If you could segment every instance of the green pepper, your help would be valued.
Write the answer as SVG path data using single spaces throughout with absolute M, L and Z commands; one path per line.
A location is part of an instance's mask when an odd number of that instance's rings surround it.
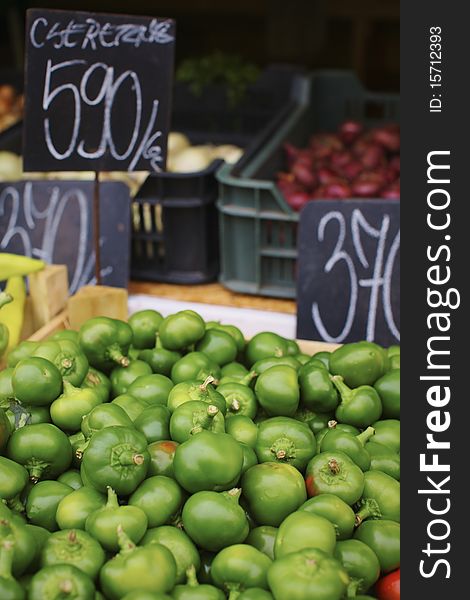
M 175 586 L 172 596 L 175 600 L 225 600 L 225 596 L 221 590 L 209 584 L 200 584 L 197 579 L 194 567 L 190 567 L 186 572 L 186 584 L 182 585 L 180 584 Z
M 390 362 L 390 369 L 400 369 L 400 362 L 401 364 L 400 358 L 400 354 L 395 354 L 397 355 L 392 355 L 389 360 Z
M 310 497 L 325 493 L 332 493 L 336 495 L 345 502 L 351 505 L 358 501 L 362 494 L 364 487 L 364 475 L 360 468 L 343 452 L 338 451 L 334 452 L 323 452 L 313 457 L 306 467 L 306 487 Z
M 295 511 L 285 518 L 279 527 L 274 546 L 274 555 L 276 560 L 288 554 L 307 548 L 316 548 L 321 550 L 328 554 L 332 555 L 336 544 L 336 532 L 332 523 L 324 517 L 305 511 Z
M 168 439 L 170 435 L 169 428 L 170 418 L 171 414 L 167 407 L 159 404 L 152 405 L 142 411 L 134 422 L 134 427 L 146 437 L 148 443 L 151 443 L 155 441 Z
M 225 425 L 224 418 L 217 406 L 198 401 L 189 401 L 179 406 L 173 413 L 170 420 L 170 431 L 171 439 L 179 443 L 186 441 L 194 434 L 204 430 L 216 432 L 225 432 Z
M 291 367 L 282 365 L 272 367 L 268 369 L 259 376 L 255 385 L 255 393 L 262 408 L 266 411 L 269 416 L 293 416 L 298 408 L 299 400 L 299 388 L 296 370 Z
M 252 419 L 255 417 L 257 410 L 257 403 L 254 393 L 251 388 L 248 387 L 242 383 L 232 382 L 226 382 L 228 383 L 220 384 L 217 388 L 217 392 L 223 396 L 225 400 L 227 408 L 227 413 L 230 415 L 244 415 Z
M 75 386 L 80 386 L 88 372 L 89 366 L 87 358 L 80 348 L 75 342 L 68 340 L 61 340 L 57 341 L 46 341 L 39 344 L 31 355 L 35 357 L 40 357 L 49 361 L 55 365 L 61 374 L 64 380 Z
M 287 356 L 287 342 L 283 337 L 271 332 L 261 332 L 252 337 L 246 346 L 245 353 L 247 366 L 250 366 L 264 358 Z
M 20 343 L 8 353 L 7 360 L 7 367 L 14 368 L 20 360 L 31 357 L 34 351 L 39 344 L 39 342 L 25 340 Z
M 171 370 L 171 378 L 175 385 L 187 381 L 204 380 L 211 375 L 216 380 L 220 378 L 221 372 L 219 365 L 209 358 L 211 357 L 201 352 L 195 351 L 187 354 L 175 362 Z
M 389 360 L 386 352 L 382 347 L 372 342 L 363 341 L 359 342 L 345 344 L 336 349 L 330 356 L 329 365 L 329 369 L 332 374 L 341 376 L 349 387 L 355 388 L 365 385 L 372 385 L 388 370 Z
M 68 564 L 73 565 L 88 576 L 94 581 L 97 577 L 101 567 L 105 561 L 105 554 L 101 546 L 98 541 L 85 532 L 80 530 L 72 529 L 64 529 L 66 530 L 56 532 L 49 536 L 43 548 L 41 556 L 42 567 L 50 567 L 60 564 Z
M 112 400 L 111 404 L 120 408 L 124 411 L 133 424 L 144 410 L 149 406 L 144 400 L 135 398 L 129 394 L 124 394 L 119 396 L 118 396 Z
M 187 402 L 192 401 L 200 401 L 214 405 L 218 408 L 222 415 L 225 415 L 227 408 L 225 399 L 211 384 L 214 380 L 212 376 L 208 376 L 203 382 L 196 380 L 189 380 L 176 384 L 171 390 L 168 396 L 168 400 L 167 405 L 169 410 L 173 413 L 178 407 Z
M 350 389 L 344 382 L 341 376 L 333 376 L 332 381 L 340 393 L 341 401 L 335 412 L 337 420 L 360 428 L 367 427 L 379 419 L 382 412 L 382 406 L 379 395 L 374 388 L 368 385 L 362 385 L 354 389 Z
M 43 358 L 37 357 L 32 357 L 21 360 L 16 366 L 12 375 L 12 387 L 15 397 L 22 403 L 26 405 L 37 406 L 43 406 L 51 404 L 62 392 L 62 378 L 61 374 L 55 365 Z
M 82 383 L 81 387 L 86 388 L 90 388 L 94 390 L 99 396 L 101 398 L 101 402 L 108 402 L 110 394 L 111 386 L 109 378 L 103 373 L 92 367 L 90 367 Z
M 10 406 L 10 402 L 14 399 L 14 394 L 12 384 L 12 375 L 15 369 L 11 368 L 7 368 L 0 371 L 0 406 L 6 409 Z
M 104 565 L 100 572 L 100 587 L 108 600 L 118 600 L 128 593 L 136 590 L 154 592 L 168 592 L 174 588 L 176 577 L 176 564 L 172 554 L 166 547 L 160 544 L 149 544 L 145 546 L 137 547 L 119 527 L 118 536 L 121 551 Z
M 304 365 L 307 363 L 311 360 L 311 356 L 307 354 L 303 353 L 299 353 L 292 356 L 302 365 Z
M 338 600 L 342 599 L 349 583 L 349 578 L 346 572 L 339 562 L 324 552 L 315 548 L 309 548 L 288 555 L 273 562 L 268 571 L 267 577 L 270 588 L 275 600 L 303 600 L 307 599 L 324 600 Z
M 240 414 L 236 414 L 228 417 L 225 421 L 225 430 L 236 440 L 247 445 L 252 448 L 255 447 L 258 434 L 258 428 L 254 422 L 247 416 Z
M 303 471 L 309 461 L 316 454 L 316 442 L 313 434 L 307 425 L 288 417 L 275 417 L 263 421 L 259 426 L 257 439 L 255 449 L 259 462 L 275 462 L 288 463 L 295 467 L 300 471 Z
M 252 587 L 254 588 L 249 588 L 240 593 L 240 595 L 236 596 L 236 600 L 273 600 L 272 594 L 266 590 L 256 587 Z
M 361 433 L 356 436 L 335 427 L 330 429 L 324 436 L 321 442 L 321 452 L 330 451 L 330 452 L 341 451 L 347 455 L 360 467 L 362 471 L 367 471 L 370 467 L 370 454 L 364 449 L 364 444 L 374 435 L 375 431 L 373 427 L 369 427 Z
M 243 476 L 241 483 L 242 491 L 250 512 L 259 525 L 279 526 L 286 516 L 299 508 L 305 501 L 307 497 L 304 481 L 299 471 L 289 464 L 270 462 L 265 462 L 249 469 Z
M 19 518 L 14 516 L 9 510 L 11 516 L 5 519 L 4 516 L 0 519 L 0 544 L 10 540 L 14 543 L 14 547 L 12 567 L 13 575 L 17 578 L 26 571 L 32 562 L 35 556 L 36 545 L 35 541 L 35 537 L 32 531 L 23 524 Z M 7 506 L 3 507 L 7 511 Z
M 79 339 L 80 345 L 88 360 L 91 366 L 102 371 L 107 372 L 111 371 L 116 364 L 126 367 L 129 363 L 127 356 L 128 351 L 132 341 L 132 330 L 129 325 L 119 320 L 106 317 L 95 317 L 86 321 L 81 327 L 79 331 Z
M 41 563 L 41 557 L 43 549 L 47 541 L 52 534 L 45 528 L 27 523 L 23 526 L 33 535 L 35 542 L 35 553 L 33 559 L 28 567 L 28 573 L 35 572 L 40 569 Z
M 368 452 L 371 458 L 371 464 L 370 469 L 381 471 L 392 477 L 398 481 L 400 481 L 400 455 L 394 452 L 388 447 L 378 443 L 370 441 L 365 446 L 366 451 Z
M 192 436 L 192 437 L 177 447 L 174 458 L 174 471 L 176 480 L 186 490 L 191 493 L 204 490 L 221 491 L 230 489 L 236 485 L 240 476 L 243 463 L 243 451 L 239 444 L 227 433 L 217 433 L 204 430 Z
M 85 437 L 89 438 L 98 431 L 106 427 L 113 426 L 120 426 L 133 427 L 133 424 L 126 412 L 117 404 L 109 403 L 96 405 L 88 414 L 83 417 L 81 425 L 81 430 Z
M 256 587 L 268 590 L 267 574 L 268 570 L 272 563 L 271 559 L 254 547 L 246 544 L 235 544 L 221 550 L 216 556 L 213 561 L 211 571 L 214 584 L 218 587 L 228 592 L 229 596 L 229 600 L 234 599 L 238 596 L 238 592 L 242 591 L 247 588 Z
M 56 519 L 56 512 L 60 501 L 73 491 L 68 485 L 55 481 L 46 480 L 38 483 L 32 488 L 28 495 L 26 505 L 26 514 L 30 522 L 35 525 L 43 527 L 49 531 L 55 531 L 59 528 Z
M 176 450 L 179 444 L 170 440 L 159 440 L 148 445 L 147 449 L 150 456 L 150 461 L 147 476 L 161 475 L 174 478 L 173 462 Z
M 244 378 L 249 372 L 248 370 L 242 363 L 234 361 L 227 364 L 221 367 L 221 377 L 232 377 L 238 380 Z
M 182 520 L 185 531 L 198 546 L 206 550 L 216 552 L 228 546 L 243 542 L 248 535 L 249 527 L 244 511 L 239 505 L 240 489 L 234 488 L 226 492 L 201 491 L 190 496 L 183 507 Z
M 35 482 L 42 478 L 52 478 L 58 476 L 70 466 L 72 459 L 72 448 L 66 435 L 54 425 L 41 423 L 26 426 L 16 430 L 11 436 L 7 448 L 8 457 L 22 465 L 28 470 L 31 480 Z
M 300 353 L 300 349 L 298 344 L 295 340 L 287 338 L 284 339 L 286 339 L 287 347 L 287 355 L 294 356 L 299 354 Z
M 84 450 L 85 450 L 88 445 L 88 441 L 85 437 L 81 431 L 76 433 L 69 436 L 68 439 L 72 449 L 73 458 L 72 459 L 72 467 L 80 468 Z M 82 477 L 81 472 L 79 477 Z
M 246 544 L 253 546 L 268 556 L 272 560 L 274 560 L 274 546 L 278 528 L 267 525 L 263 525 L 251 529 L 245 541 Z
M 130 497 L 128 502 L 130 506 L 138 507 L 144 512 L 148 520 L 148 526 L 153 528 L 162 525 L 171 523 L 175 518 L 179 511 L 183 503 L 183 492 L 179 485 L 171 478 L 164 476 L 152 476 L 143 481 Z
M 308 363 L 299 369 L 300 400 L 304 406 L 316 412 L 329 412 L 335 410 L 339 402 L 338 394 L 330 378 L 328 371 L 322 367 L 320 368 Z
M 163 316 L 157 311 L 150 309 L 135 312 L 129 317 L 128 322 L 132 330 L 133 337 L 132 339 L 133 346 L 138 349 L 154 348 L 156 337 L 160 325 L 163 320 Z
M 181 353 L 165 349 L 161 345 L 160 339 L 158 337 L 156 347 L 151 349 L 140 350 L 138 358 L 144 361 L 152 368 L 153 373 L 160 374 L 170 377 L 173 366 L 182 356 Z
M 357 529 L 353 537 L 363 542 L 369 546 L 375 553 L 379 560 L 381 571 L 387 573 L 396 569 L 400 566 L 400 524 L 395 521 L 383 519 L 381 520 L 368 520 L 363 522 Z
M 71 492 L 61 499 L 57 507 L 55 518 L 60 529 L 79 529 L 84 530 L 86 521 L 89 515 L 99 509 L 105 506 L 106 502 L 105 496 L 93 488 L 88 486 L 83 486 L 78 489 Z
M 153 373 L 151 367 L 145 362 L 141 360 L 131 360 L 128 366 L 125 367 L 121 366 L 116 366 L 111 372 L 109 377 L 111 384 L 111 397 L 113 398 L 119 395 L 127 393 L 129 387 L 139 376 L 150 375 Z
M 10 404 L 10 409 L 6 411 L 6 415 L 10 423 L 10 426 L 12 431 L 27 424 L 51 423 L 50 411 L 48 406 L 28 406 L 20 404 L 16 401 L 12 401 Z
M 376 519 L 385 519 L 400 522 L 400 485 L 395 479 L 384 473 L 372 470 L 364 474 L 364 490 L 361 498 L 358 504 L 358 509 L 356 513 L 356 525 L 360 525 L 364 520 L 369 518 Z
M 243 453 L 243 461 L 241 473 L 241 477 L 249 468 L 259 463 L 255 451 L 250 447 L 240 441 L 240 446 L 242 447 Z
M 75 432 L 79 431 L 81 426 L 83 417 L 101 403 L 101 398 L 93 389 L 76 387 L 64 380 L 64 384 L 63 393 L 50 405 L 50 412 L 51 418 L 54 424 L 64 431 Z
M 141 540 L 147 529 L 148 522 L 146 513 L 140 507 L 131 505 L 120 506 L 116 494 L 112 488 L 108 486 L 108 496 L 107 503 L 103 506 L 90 513 L 85 522 L 85 530 L 103 546 L 107 551 L 115 551 L 119 550 L 117 530 L 119 525 L 122 529 L 133 542 L 137 543 Z
M 384 419 L 386 420 L 375 421 L 373 424 L 375 431 L 374 441 L 383 445 L 398 453 L 400 452 L 400 421 L 395 419 Z
M 206 330 L 205 334 L 199 341 L 196 346 L 196 351 L 202 352 L 214 362 L 221 366 L 234 361 L 238 353 L 238 348 L 235 340 L 229 333 L 217 328 L 215 328 Z
M 251 371 L 257 373 L 255 374 L 260 375 L 268 369 L 274 366 L 284 365 L 285 366 L 289 366 L 299 371 L 301 364 L 295 357 L 291 356 L 283 356 L 281 357 L 270 357 L 262 359 L 254 363 L 251 368 Z
M 75 566 L 70 564 L 57 564 L 52 566 L 44 567 L 32 577 L 28 597 L 32 599 L 42 599 L 51 598 L 56 599 L 69 596 L 78 600 L 86 600 L 94 598 L 95 588 L 91 578 Z
M 355 522 L 355 514 L 351 507 L 337 496 L 333 494 L 323 493 L 308 500 L 298 508 L 298 511 L 305 511 L 323 517 L 331 522 L 335 529 L 337 539 L 341 540 L 350 538 L 354 530 Z
M 27 470 L 20 464 L 3 456 L 0 456 L 0 499 L 9 500 L 18 495 L 25 487 L 28 481 L 29 475 Z
M 395 344 L 388 347 L 387 350 L 386 350 L 389 357 L 390 358 L 394 356 L 399 355 L 401 351 L 400 345 Z
M 176 583 L 181 584 L 186 580 L 186 574 L 189 568 L 193 572 L 199 569 L 201 563 L 198 550 L 192 541 L 186 533 L 177 527 L 171 526 L 160 526 L 147 531 L 144 537 L 141 541 L 141 545 L 145 545 L 154 543 L 164 545 L 172 554 L 176 564 Z
M 79 336 L 77 330 L 69 329 L 64 329 L 55 333 L 51 336 L 46 339 L 54 341 L 60 341 L 65 340 L 74 342 L 75 344 L 79 344 Z
M 327 427 L 332 418 L 332 413 L 316 413 L 312 411 L 301 406 L 294 415 L 295 419 L 307 424 L 315 436 L 323 429 Z
M 233 325 L 229 324 L 221 324 L 219 323 L 215 325 L 215 328 L 223 331 L 227 333 L 233 337 L 237 346 L 238 353 L 242 353 L 245 348 L 245 344 L 246 344 L 244 336 L 241 330 L 237 327 Z M 206 322 L 206 330 L 208 328 Z
M 320 351 L 312 355 L 312 359 L 321 361 L 328 371 L 330 366 L 330 362 L 331 352 L 327 351 Z
M 380 566 L 378 558 L 371 548 L 356 538 L 337 542 L 334 555 L 343 566 L 350 577 L 351 581 L 348 587 L 348 597 L 352 597 L 356 598 L 358 593 L 367 592 L 374 584 L 378 580 L 380 573 Z
M 205 335 L 205 324 L 200 315 L 191 310 L 184 310 L 168 316 L 161 322 L 159 329 L 159 334 L 163 347 L 169 350 L 175 350 L 179 351 L 187 348 L 199 341 Z
M 106 492 L 109 485 L 120 495 L 130 495 L 145 478 L 150 460 L 145 437 L 139 432 L 128 427 L 112 426 L 98 431 L 92 436 L 83 456 L 81 469 L 85 474 L 87 479 L 98 491 Z
M 1 595 L 4 600 L 25 600 L 25 595 L 23 587 L 13 578 L 12 571 L 13 556 L 15 547 L 15 542 L 11 539 L 3 539 L 0 545 L 0 589 Z
M 383 412 L 382 416 L 387 419 L 400 419 L 400 369 L 395 368 L 386 373 L 374 383 L 374 387 L 378 393 L 382 402 Z
M 148 406 L 156 404 L 167 405 L 168 396 L 173 386 L 173 382 L 166 376 L 157 374 L 141 375 L 129 385 L 127 393 L 138 400 L 143 400 Z
M 121 598 L 121 600 L 172 600 L 172 596 L 164 593 L 159 593 L 147 591 L 136 590 L 126 594 L 126 595 Z M 100 600 L 105 598 L 103 597 L 99 598 L 95 595 L 95 600 Z

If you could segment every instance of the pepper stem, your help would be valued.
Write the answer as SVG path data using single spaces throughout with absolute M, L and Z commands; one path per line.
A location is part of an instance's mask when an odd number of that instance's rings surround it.
M 69 358 L 63 358 L 61 362 L 61 367 L 65 369 L 69 369 L 72 367 L 73 363 L 73 361 Z
M 133 551 L 136 547 L 136 546 L 129 537 L 124 531 L 122 525 L 118 525 L 116 530 L 117 530 L 118 543 L 120 548 L 120 553 L 124 554 Z
M 7 579 L 13 579 L 12 574 L 12 566 L 14 550 L 14 545 L 15 543 L 13 537 L 9 535 L 2 542 L 0 546 L 0 577 Z
M 200 386 L 200 390 L 204 392 L 205 392 L 208 385 L 214 382 L 215 382 L 215 378 L 211 375 L 208 375 Z
M 327 427 L 330 429 L 335 429 L 338 423 L 336 420 L 330 420 L 329 422 L 328 420 Z
M 374 435 L 375 435 L 375 429 L 371 426 L 369 426 L 369 427 L 359 434 L 355 436 L 360 442 L 363 446 L 364 446 L 367 441 Z
M 200 417 L 196 414 L 194 421 L 195 425 L 190 431 L 190 435 L 198 433 L 205 429 L 210 429 L 212 423 L 214 418 L 219 412 L 219 410 L 217 406 L 210 404 L 207 408 L 204 414 Z
M 256 371 L 251 371 L 241 379 L 240 379 L 239 383 L 246 386 L 255 378 L 256 378 L 258 374 L 257 375 Z
M 223 492 L 226 498 L 236 502 L 238 505 L 238 502 L 242 492 L 242 488 L 233 488 L 225 492 Z
M 349 599 L 355 599 L 358 594 L 361 582 L 361 580 L 357 578 L 351 578 L 347 588 L 346 597 Z
M 333 475 L 337 475 L 340 471 L 340 466 L 336 459 L 330 459 L 328 462 L 328 467 L 330 471 Z
M 25 466 L 29 473 L 31 482 L 36 483 L 42 476 L 43 471 L 50 465 L 47 463 L 42 461 L 38 461 L 32 458 Z
M 61 593 L 68 595 L 72 593 L 73 589 L 73 584 L 71 580 L 67 579 L 62 581 L 59 584 L 59 589 Z
M 227 588 L 229 592 L 228 600 L 235 600 L 241 595 L 241 591 L 239 586 L 237 583 L 236 585 L 232 584 L 231 585 L 227 585 Z
M 12 498 L 7 500 L 7 506 L 13 511 L 17 511 L 15 512 L 21 513 L 25 511 L 25 507 L 23 503 L 21 502 L 19 493 L 16 496 Z
M 231 404 L 230 407 L 231 411 L 236 412 L 240 411 L 241 405 L 238 399 L 234 399 Z
M 196 570 L 193 564 L 186 570 L 186 584 L 190 587 L 197 587 L 199 584 L 196 574 Z
M 382 515 L 381 511 L 377 502 L 371 498 L 367 498 L 361 502 L 361 508 L 357 512 L 355 516 L 355 527 L 357 527 L 365 520 L 369 518 L 380 518 Z
M 111 486 L 107 486 L 107 499 L 106 508 L 119 508 L 119 504 L 117 495 L 114 490 Z
M 130 362 L 128 357 L 123 355 L 119 346 L 116 344 L 110 347 L 109 346 L 107 353 L 109 358 L 114 362 L 123 367 L 128 367 Z
M 352 395 L 352 390 L 345 384 L 342 376 L 336 375 L 334 376 L 330 376 L 330 379 L 338 391 L 341 397 L 342 402 L 346 403 L 351 399 Z

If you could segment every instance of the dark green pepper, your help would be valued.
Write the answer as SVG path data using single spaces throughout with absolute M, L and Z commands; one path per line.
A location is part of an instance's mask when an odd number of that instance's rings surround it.
M 391 450 L 390 448 L 374 441 L 370 441 L 365 446 L 366 451 L 368 452 L 371 458 L 371 464 L 370 469 L 381 471 L 392 477 L 398 481 L 400 481 L 400 455 Z
M 364 475 L 360 468 L 344 453 L 336 451 L 337 452 L 323 452 L 313 457 L 307 466 L 306 471 L 306 487 L 310 497 L 325 493 L 333 493 L 350 505 L 356 503 L 362 495 L 364 487 Z
M 111 372 L 109 377 L 111 384 L 111 397 L 113 398 L 119 395 L 127 393 L 129 387 L 139 376 L 150 375 L 153 373 L 151 367 L 145 362 L 141 360 L 131 360 L 128 366 L 125 367 L 121 366 L 116 366 Z
M 336 349 L 330 356 L 329 365 L 330 372 L 334 375 L 341 376 L 347 385 L 353 388 L 365 385 L 373 385 L 388 369 L 389 365 L 389 361 L 387 353 L 383 348 L 372 342 L 363 341 L 359 342 L 345 344 Z
M 390 370 L 386 373 L 374 383 L 374 387 L 378 393 L 381 399 L 383 410 L 382 416 L 387 419 L 400 419 L 400 368 Z
M 41 559 L 42 567 L 51 567 L 55 565 L 68 564 L 75 566 L 88 576 L 93 580 L 98 576 L 99 571 L 105 560 L 105 554 L 101 546 L 98 541 L 85 532 L 80 530 L 72 529 L 65 530 L 56 532 L 49 536 L 43 548 L 41 555 Z
M 367 592 L 374 584 L 378 580 L 380 573 L 380 566 L 378 558 L 371 548 L 356 538 L 337 542 L 334 555 L 343 566 L 350 577 L 351 581 L 348 587 L 348 593 L 350 597 L 357 597 L 357 593 Z
M 145 479 L 133 493 L 130 497 L 128 502 L 129 506 L 137 507 L 144 512 L 148 520 L 148 527 L 157 527 L 161 525 L 168 524 L 174 521 L 183 503 L 183 492 L 181 488 L 175 480 L 171 478 L 163 476 L 154 476 Z
M 221 590 L 209 584 L 200 584 L 197 580 L 195 567 L 190 567 L 186 572 L 186 585 L 175 585 L 172 596 L 174 600 L 225 600 L 225 596 Z
M 110 394 L 111 386 L 109 378 L 103 373 L 97 370 L 92 367 L 90 367 L 86 376 L 82 383 L 81 387 L 86 388 L 90 388 L 94 390 L 99 396 L 101 398 L 101 402 L 108 402 Z
M 254 372 L 258 375 L 260 375 L 273 366 L 278 366 L 280 365 L 289 366 L 299 371 L 301 364 L 294 356 L 283 356 L 281 357 L 270 357 L 262 359 L 253 364 L 250 371 Z
M 183 350 L 194 344 L 204 336 L 205 332 L 205 324 L 200 315 L 191 310 L 184 310 L 168 316 L 162 321 L 159 327 L 159 334 L 163 347 L 169 350 L 174 350 L 178 351 Z
M 97 510 L 105 506 L 106 502 L 105 496 L 93 488 L 87 486 L 83 486 L 75 490 L 63 497 L 58 504 L 55 516 L 59 528 L 63 530 L 68 529 L 85 529 L 85 524 L 88 516 Z
M 400 452 L 400 421 L 396 419 L 384 419 L 386 420 L 375 421 L 373 424 L 375 431 L 374 441 L 383 445 L 398 453 Z
M 334 526 L 330 521 L 323 517 L 313 513 L 305 511 L 295 511 L 285 518 L 279 527 L 274 546 L 274 555 L 276 560 L 281 558 L 291 553 L 299 551 L 308 548 L 316 548 L 323 551 L 327 554 L 332 555 L 336 544 L 336 532 Z
M 289 366 L 281 365 L 269 368 L 258 377 L 255 386 L 255 393 L 261 406 L 269 416 L 293 416 L 298 408 L 299 400 L 299 390 L 297 374 L 296 370 Z
M 335 414 L 338 421 L 343 422 L 361 428 L 367 427 L 379 419 L 382 412 L 382 406 L 379 395 L 374 388 L 368 385 L 362 385 L 354 389 L 350 389 L 344 382 L 341 376 L 335 376 L 331 378 L 339 393 L 342 400 L 336 410 Z
M 68 485 L 55 481 L 46 480 L 38 483 L 32 488 L 28 495 L 26 505 L 26 514 L 30 523 L 43 527 L 49 531 L 56 531 L 58 528 L 56 517 L 57 508 L 61 500 L 74 491 Z
M 174 384 L 169 378 L 163 375 L 155 374 L 149 374 L 147 375 L 142 375 L 135 379 L 128 387 L 127 393 L 136 399 L 144 401 L 148 406 L 158 404 L 167 405 L 168 396 Z
M 396 569 L 400 566 L 400 524 L 395 521 L 384 520 L 368 520 L 363 522 L 357 529 L 353 537 L 363 542 L 369 546 L 375 553 L 379 560 L 381 571 L 387 573 Z
M 278 528 L 267 525 L 263 525 L 251 529 L 245 541 L 246 544 L 253 546 L 268 556 L 272 560 L 274 560 L 274 546 Z
M 213 361 L 220 366 L 227 364 L 234 361 L 238 353 L 238 348 L 235 339 L 228 333 L 218 328 L 207 329 L 202 339 L 196 344 L 196 350 L 205 354 Z
M 132 341 L 132 329 L 128 324 L 118 320 L 105 317 L 95 317 L 86 321 L 79 330 L 79 339 L 80 345 L 90 364 L 95 368 L 108 373 L 117 364 L 126 367 L 129 363 L 127 356 L 128 351 Z
M 247 445 L 252 448 L 255 447 L 258 434 L 258 428 L 254 422 L 247 416 L 241 414 L 231 415 L 233 416 L 228 415 L 225 421 L 225 429 L 233 438 L 239 442 Z
M 223 433 L 225 432 L 225 421 L 217 406 L 199 401 L 190 401 L 178 406 L 171 416 L 169 427 L 171 438 L 178 443 L 182 443 L 189 439 L 192 435 L 204 430 Z
M 118 396 L 112 400 L 111 404 L 120 408 L 124 411 L 133 424 L 144 410 L 149 406 L 144 400 L 135 398 L 135 397 L 129 394 L 125 394 Z
M 12 375 L 12 388 L 16 399 L 25 405 L 32 406 L 45 406 L 49 405 L 61 394 L 63 383 L 61 374 L 55 365 L 46 359 L 39 357 L 31 357 L 22 360 L 17 364 Z
M 7 367 L 14 368 L 20 360 L 31 357 L 34 351 L 40 343 L 38 342 L 25 340 L 20 343 L 8 353 L 7 360 Z
M 10 500 L 19 494 L 25 487 L 28 481 L 29 475 L 27 470 L 20 464 L 3 456 L 0 456 L 0 499 L 6 500 Z
M 127 414 L 119 405 L 112 403 L 108 403 L 104 404 L 100 404 L 92 409 L 90 412 L 83 417 L 81 425 L 81 430 L 85 437 L 89 438 L 98 431 L 106 427 L 113 426 L 121 426 L 132 427 L 133 423 Z
M 337 539 L 342 540 L 350 538 L 354 530 L 355 522 L 355 514 L 351 507 L 340 498 L 334 494 L 327 493 L 323 493 L 308 500 L 300 506 L 298 510 L 312 513 L 328 519 L 333 525 L 335 529 Z
M 171 414 L 167 407 L 159 404 L 149 406 L 149 407 L 143 410 L 134 422 L 134 426 L 138 432 L 139 431 L 145 435 L 148 443 L 151 443 L 155 441 L 168 439 L 170 435 L 169 428 L 170 418 Z
M 2 510 L 3 514 L 0 520 L 0 544 L 10 540 L 14 543 L 14 547 L 12 567 L 13 575 L 17 577 L 23 574 L 31 564 L 35 557 L 36 547 L 35 536 L 31 529 L 26 527 L 20 518 L 16 517 L 8 510 L 6 506 L 2 505 Z
M 220 379 L 221 371 L 219 365 L 213 361 L 210 357 L 202 352 L 194 351 L 187 354 L 175 362 L 171 370 L 171 378 L 175 385 L 185 381 L 204 380 L 211 375 L 216 380 Z
M 54 424 L 64 431 L 75 432 L 79 431 L 81 427 L 83 417 L 101 403 L 101 398 L 93 389 L 76 387 L 64 379 L 64 384 L 63 393 L 50 405 L 50 412 L 51 418 Z
M 361 433 L 356 436 L 335 427 L 331 429 L 326 433 L 321 442 L 321 452 L 330 451 L 339 451 L 343 452 L 347 455 L 360 467 L 362 471 L 367 471 L 370 467 L 370 454 L 364 449 L 364 444 L 374 435 L 375 431 L 373 427 L 369 427 Z
M 3 539 L 0 544 L 0 590 L 3 600 L 25 600 L 25 593 L 23 587 L 14 578 L 12 574 L 13 555 L 15 548 L 15 544 L 13 540 Z
M 356 513 L 356 525 L 360 525 L 364 520 L 369 518 L 376 519 L 385 519 L 400 522 L 400 485 L 395 479 L 384 473 L 379 471 L 369 471 L 364 474 L 364 490 L 361 498 L 358 504 L 358 509 Z
M 53 363 L 58 369 L 64 380 L 75 386 L 81 385 L 88 371 L 89 367 L 87 358 L 80 348 L 76 343 L 69 340 L 60 340 L 58 341 L 46 341 L 39 344 L 34 351 L 32 356 L 43 358 Z
M 271 332 L 261 332 L 252 337 L 251 340 L 247 343 L 245 351 L 246 362 L 249 367 L 258 361 L 264 358 L 287 356 L 287 342 L 283 337 Z
M 210 404 L 215 405 L 224 416 L 227 409 L 225 398 L 210 384 L 214 382 L 213 376 L 208 376 L 203 382 L 196 380 L 189 380 L 176 384 L 171 390 L 168 396 L 167 406 L 172 413 L 180 406 L 185 403 L 191 401 L 201 401 Z
M 132 342 L 133 346 L 138 349 L 153 348 L 155 345 L 157 333 L 160 325 L 163 320 L 163 316 L 157 311 L 150 309 L 135 312 L 129 317 L 128 322 L 132 330 L 133 335 Z
M 159 338 L 158 338 L 156 347 L 151 349 L 146 349 L 139 352 L 139 359 L 145 361 L 152 369 L 153 373 L 160 374 L 170 377 L 173 366 L 182 356 L 179 352 L 168 350 L 162 347 Z
M 274 417 L 264 421 L 259 425 L 257 438 L 255 449 L 259 462 L 275 462 L 288 463 L 295 467 L 300 471 L 303 471 L 309 461 L 316 454 L 316 443 L 315 438 L 309 427 L 305 424 L 288 417 Z
M 229 600 L 236 598 L 239 592 L 252 587 L 257 587 L 268 590 L 267 574 L 268 570 L 272 563 L 271 559 L 254 547 L 246 544 L 235 544 L 221 550 L 213 560 L 211 572 L 213 580 L 215 585 L 229 593 Z
M 257 410 L 257 404 L 254 391 L 242 382 L 228 382 L 219 385 L 217 388 L 217 392 L 221 394 L 225 400 L 228 414 L 237 415 L 244 415 L 252 419 L 255 417 Z
M 339 402 L 338 394 L 330 378 L 328 371 L 322 367 L 320 368 L 308 363 L 301 367 L 299 371 L 300 399 L 304 406 L 316 412 L 326 413 L 335 410 Z
M 328 370 L 329 370 L 330 362 L 331 352 L 327 351 L 320 351 L 312 355 L 312 359 L 321 361 L 326 368 Z

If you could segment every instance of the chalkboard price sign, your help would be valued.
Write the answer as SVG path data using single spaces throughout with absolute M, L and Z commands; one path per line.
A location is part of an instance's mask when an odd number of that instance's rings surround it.
M 399 202 L 382 200 L 352 200 L 348 201 L 317 201 L 308 203 L 301 213 L 299 226 L 298 307 L 297 334 L 299 338 L 320 340 L 341 343 L 367 339 L 385 345 L 400 343 L 400 265 L 399 261 L 400 243 L 400 221 Z
M 32 9 L 27 11 L 26 30 L 26 71 L 25 88 L 24 167 L 26 171 L 111 171 L 158 171 L 165 167 L 174 57 L 175 25 L 171 19 L 64 11 Z

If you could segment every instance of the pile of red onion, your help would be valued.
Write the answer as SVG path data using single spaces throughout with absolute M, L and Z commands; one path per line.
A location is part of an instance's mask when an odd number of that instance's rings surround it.
M 398 124 L 388 124 L 366 130 L 360 122 L 349 120 L 341 123 L 337 133 L 317 133 L 311 136 L 308 147 L 298 148 L 288 142 L 284 146 L 287 170 L 278 173 L 276 177 L 277 183 L 287 202 L 297 212 L 309 201 L 317 199 L 336 199 L 367 198 L 400 199 L 400 130 Z

